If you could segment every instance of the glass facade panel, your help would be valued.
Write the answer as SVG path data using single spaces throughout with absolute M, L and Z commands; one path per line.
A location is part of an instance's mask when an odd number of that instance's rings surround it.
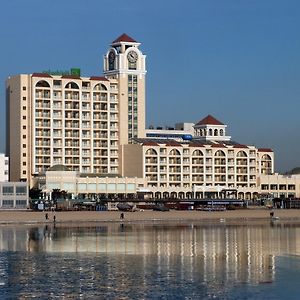
M 98 185 L 98 191 L 101 192 L 106 192 L 106 184 L 102 183 L 101 183 L 99 184 Z
M 109 183 L 107 186 L 108 191 L 116 191 L 116 184 Z
M 127 186 L 127 191 L 135 191 L 135 184 L 131 183 L 128 183 Z
M 88 186 L 88 191 L 92 192 L 96 192 L 96 187 L 98 186 L 94 183 L 89 183 Z
M 79 183 L 78 186 L 78 190 L 81 191 L 86 191 L 87 187 L 88 186 L 84 183 Z
M 121 183 L 117 185 L 118 192 L 119 191 L 125 191 L 125 184 Z
M 71 192 L 69 191 L 75 191 L 75 184 L 73 183 L 64 183 L 63 186 L 63 190 Z

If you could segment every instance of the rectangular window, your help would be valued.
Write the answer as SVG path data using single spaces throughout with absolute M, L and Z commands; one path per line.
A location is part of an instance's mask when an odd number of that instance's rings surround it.
M 16 206 L 19 207 L 26 207 L 27 205 L 27 200 L 16 200 Z
M 26 91 L 26 86 L 23 86 L 22 90 L 23 88 L 23 91 Z
M 2 202 L 2 206 L 5 207 L 13 207 L 14 201 L 12 200 L 3 200 Z
M 19 195 L 26 195 L 27 193 L 27 187 L 25 186 L 16 186 L 16 194 Z
M 26 97 L 23 97 L 23 100 L 26 100 Z
M 13 195 L 14 189 L 14 187 L 12 186 L 3 186 L 3 195 Z

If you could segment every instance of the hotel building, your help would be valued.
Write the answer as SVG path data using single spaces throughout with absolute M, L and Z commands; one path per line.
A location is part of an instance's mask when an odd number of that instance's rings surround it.
M 257 197 L 258 193 L 258 177 L 262 174 L 268 175 L 274 173 L 274 152 L 270 149 L 260 149 L 253 146 L 248 146 L 232 141 L 230 136 L 226 136 L 226 125 L 209 115 L 194 126 L 194 139 L 180 142 L 170 139 L 162 139 L 136 138 L 134 144 L 122 145 L 122 155 L 127 158 L 122 166 L 122 176 L 132 176 L 136 174 L 147 179 L 149 190 L 154 198 L 203 198 L 207 196 L 219 197 L 231 194 L 240 198 L 249 199 Z
M 209 115 L 197 123 L 181 123 L 172 128 L 145 129 L 145 91 L 146 57 L 139 48 L 141 44 L 124 34 L 112 42 L 103 58 L 104 68 L 103 76 L 82 77 L 79 69 L 73 69 L 71 73 L 56 73 L 48 72 L 16 75 L 8 78 L 6 85 L 7 97 L 7 154 L 10 165 L 10 181 L 26 181 L 30 187 L 36 186 L 38 178 L 45 178 L 38 184 L 45 192 L 55 188 L 68 189 L 75 196 L 81 193 L 90 194 L 110 194 L 114 195 L 143 192 L 154 198 L 195 198 L 232 196 L 244 199 L 255 199 L 262 193 L 269 193 L 280 196 L 300 196 L 300 188 L 299 177 L 285 178 L 274 175 L 274 152 L 270 149 L 263 149 L 233 141 L 226 133 L 227 125 Z M 69 181 L 62 176 L 46 176 L 46 172 L 58 165 L 62 165 L 72 172 L 73 180 Z
M 30 187 L 34 186 L 36 177 L 47 170 L 52 166 L 61 164 L 72 170 L 80 173 L 113 174 L 118 174 L 120 161 L 118 146 L 130 143 L 131 138 L 144 137 L 145 133 L 145 57 L 139 48 L 140 44 L 124 33 L 112 43 L 104 58 L 104 77 L 95 76 L 87 77 L 81 77 L 79 73 L 54 75 L 50 73 L 38 73 L 18 75 L 8 78 L 6 85 L 7 95 L 7 154 L 10 158 L 10 181 L 25 181 L 29 183 Z

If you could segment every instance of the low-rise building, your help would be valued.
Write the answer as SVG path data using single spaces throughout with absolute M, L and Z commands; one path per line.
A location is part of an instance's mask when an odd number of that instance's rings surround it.
M 23 182 L 0 182 L 0 208 L 3 209 L 27 209 L 29 206 L 28 187 L 27 183 Z
M 261 175 L 259 178 L 259 187 L 261 191 L 261 194 L 265 194 L 267 196 L 277 198 L 300 198 L 300 174 L 288 175 L 283 175 L 276 173 L 271 175 Z
M 54 166 L 45 172 L 45 184 L 42 188 L 42 191 L 50 200 L 52 191 L 56 189 L 58 190 L 65 191 L 73 198 L 83 198 L 99 200 L 109 198 L 113 199 L 116 198 L 135 198 L 138 193 L 143 191 L 143 189 L 146 185 L 145 179 L 134 177 L 122 177 L 114 175 L 105 175 L 101 176 L 96 174 L 81 174 L 75 171 L 72 171 L 63 166 Z

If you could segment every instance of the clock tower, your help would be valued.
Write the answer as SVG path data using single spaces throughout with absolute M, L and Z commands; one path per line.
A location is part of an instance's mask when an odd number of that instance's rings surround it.
M 140 44 L 132 38 L 125 34 L 123 34 L 112 42 L 111 46 L 104 57 L 104 74 L 107 78 L 112 80 L 114 79 L 118 82 L 119 116 L 119 141 L 120 145 L 131 143 L 132 138 L 141 137 L 145 137 L 145 78 L 146 72 L 145 63 L 146 57 L 139 48 Z

